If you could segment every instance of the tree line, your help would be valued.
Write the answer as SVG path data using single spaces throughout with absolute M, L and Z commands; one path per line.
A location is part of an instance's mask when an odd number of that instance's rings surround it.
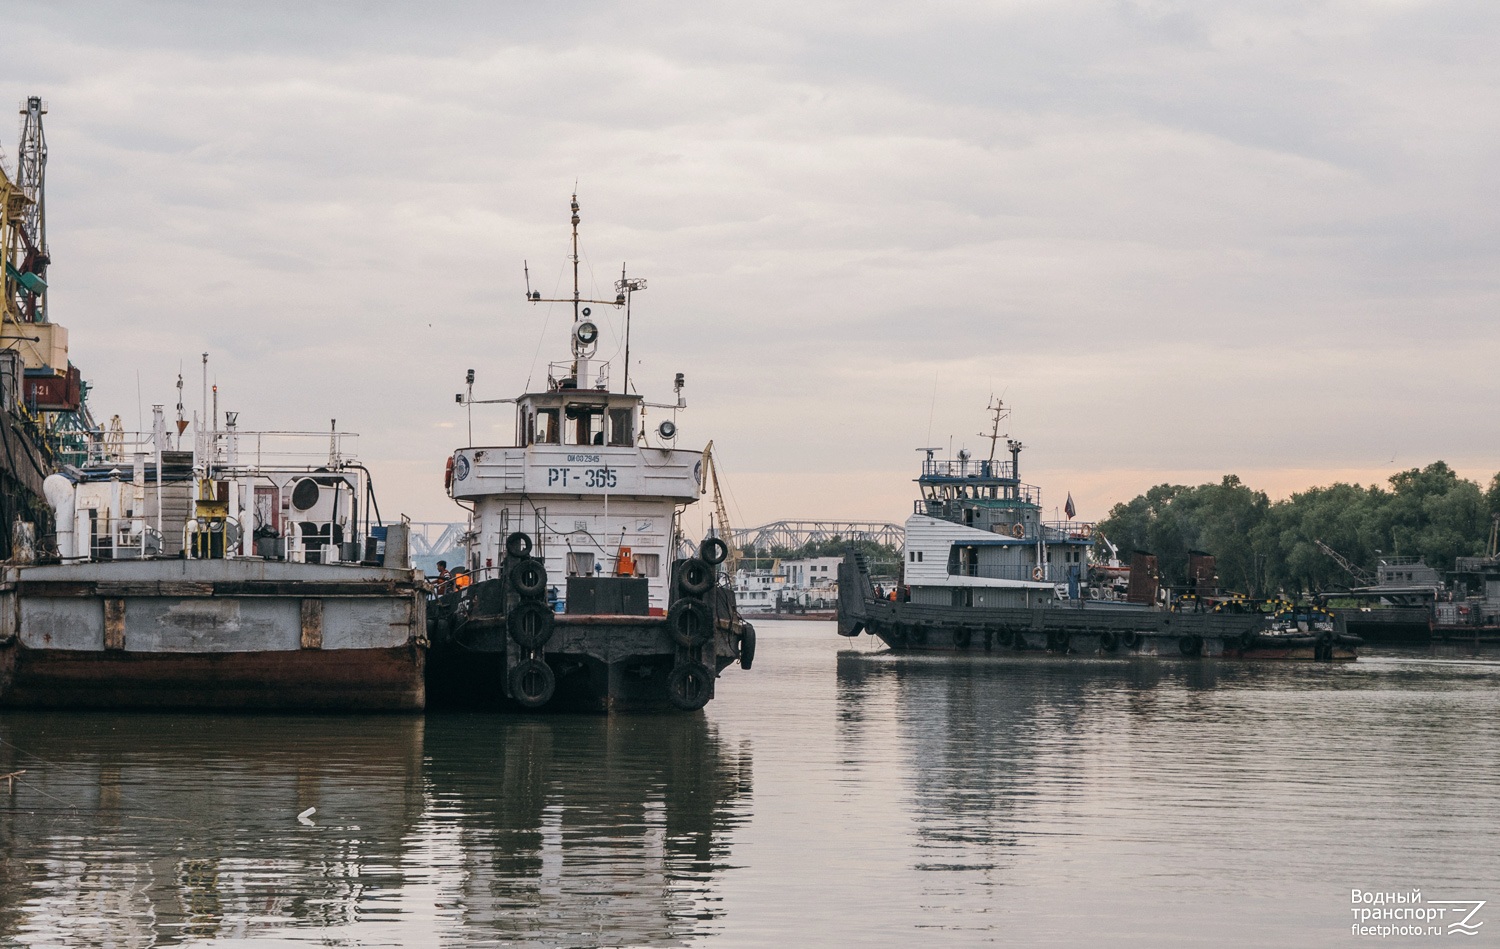
M 1215 484 L 1193 486 L 1162 484 L 1114 507 L 1097 527 L 1118 549 L 1127 563 L 1132 551 L 1155 553 L 1164 582 L 1186 583 L 1189 551 L 1203 551 L 1216 556 L 1220 588 L 1261 596 L 1277 593 L 1325 592 L 1357 585 L 1355 578 L 1315 545 L 1320 540 L 1372 576 L 1380 559 L 1395 556 L 1420 557 L 1440 571 L 1452 570 L 1456 557 L 1486 554 L 1493 516 L 1500 513 L 1500 473 L 1491 479 L 1488 489 L 1458 476 L 1445 462 L 1438 461 L 1423 468 L 1412 468 L 1389 477 L 1387 486 L 1339 483 L 1309 489 L 1273 503 L 1265 492 L 1252 489 L 1231 473 Z

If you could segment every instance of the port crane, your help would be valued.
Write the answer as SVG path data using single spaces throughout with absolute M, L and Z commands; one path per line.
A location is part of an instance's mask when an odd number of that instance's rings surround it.
M 740 552 L 733 539 L 733 531 L 723 497 L 713 453 L 713 443 L 711 439 L 703 451 L 703 462 L 700 485 L 700 492 L 712 494 L 717 522 L 715 533 L 728 547 L 728 554 L 724 562 L 724 571 L 732 577 L 740 557 Z
M 1366 586 L 1373 585 L 1375 581 L 1369 574 L 1358 567 L 1321 540 L 1315 538 L 1314 543 L 1320 551 L 1332 559 L 1355 579 L 1359 585 Z

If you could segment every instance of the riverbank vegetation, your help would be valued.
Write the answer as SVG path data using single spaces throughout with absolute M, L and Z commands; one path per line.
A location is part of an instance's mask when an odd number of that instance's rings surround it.
M 1394 474 L 1385 486 L 1338 483 L 1309 489 L 1277 502 L 1228 474 L 1219 483 L 1194 486 L 1162 484 L 1114 507 L 1097 528 L 1117 546 L 1127 563 L 1132 550 L 1154 553 L 1165 582 L 1185 583 L 1189 551 L 1203 551 L 1215 555 L 1221 588 L 1262 595 L 1278 592 L 1320 592 L 1358 584 L 1352 575 L 1316 546 L 1319 540 L 1371 575 L 1380 559 L 1397 556 L 1420 557 L 1441 572 L 1452 569 L 1456 557 L 1485 555 L 1493 516 L 1500 513 L 1500 473 L 1485 487 L 1458 476 L 1444 461 Z

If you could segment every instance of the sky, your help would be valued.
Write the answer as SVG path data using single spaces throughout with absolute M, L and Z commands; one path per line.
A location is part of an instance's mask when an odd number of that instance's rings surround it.
M 1491 3 L 1396 0 L 833 3 L 94 3 L 0 3 L 9 28 L 0 43 L 0 100 L 46 99 L 50 314 L 67 327 L 97 415 L 136 430 L 157 402 L 173 411 L 178 370 L 196 407 L 201 355 L 243 429 L 354 430 L 385 509 L 436 522 L 464 517 L 441 489 L 444 458 L 468 441 L 469 416 L 452 398 L 474 368 L 476 398 L 513 398 L 567 354 L 568 307 L 527 304 L 522 261 L 545 297 L 568 291 L 568 196 L 580 195 L 584 292 L 611 296 L 622 265 L 649 282 L 632 307 L 631 379 L 650 401 L 670 400 L 673 373 L 686 374 L 680 448 L 713 440 L 736 527 L 788 517 L 904 521 L 922 446 L 986 451 L 987 403 L 998 396 L 1014 409 L 1002 431 L 1023 441 L 1022 478 L 1042 487 L 1049 515 L 1071 493 L 1084 520 L 1160 482 L 1201 483 L 1232 473 L 1275 496 L 1339 479 L 1369 483 L 1440 458 L 1482 483 L 1500 469 L 1494 382 L 1499 294 L 1500 8 Z M 504 444 L 514 430 L 509 406 L 473 407 L 474 444 Z M 597 306 L 604 354 L 620 368 L 621 315 Z M 16 134 L 0 127 L 0 155 L 13 172 Z

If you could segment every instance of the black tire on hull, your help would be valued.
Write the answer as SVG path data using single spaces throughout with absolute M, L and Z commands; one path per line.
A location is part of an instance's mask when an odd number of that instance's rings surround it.
M 682 561 L 678 570 L 677 586 L 680 592 L 687 596 L 698 597 L 708 592 L 714 582 L 714 570 L 707 562 L 699 558 L 690 558 Z
M 666 685 L 669 702 L 677 708 L 686 711 L 695 711 L 704 707 L 712 696 L 712 677 L 707 669 L 695 662 L 687 662 L 674 667 L 667 679 Z
M 1203 644 L 1201 637 L 1194 635 L 1186 635 L 1179 638 L 1178 643 L 1180 654 L 1186 657 L 1192 657 L 1201 656 Z
M 505 548 L 508 555 L 514 558 L 522 558 L 528 556 L 532 549 L 532 539 L 525 533 L 517 530 L 506 537 Z
M 1116 651 L 1119 646 L 1119 638 L 1116 633 L 1109 631 L 1105 631 L 1099 635 L 1100 646 L 1101 650 L 1107 653 L 1112 653 Z
M 740 656 L 739 660 L 741 668 L 747 671 L 751 669 L 754 657 L 756 645 L 756 635 L 754 627 L 749 623 L 743 623 L 739 648 Z
M 545 603 L 537 601 L 522 601 L 510 612 L 506 620 L 508 633 L 517 644 L 528 651 L 540 649 L 550 640 L 553 630 L 554 614 Z
M 528 557 L 517 561 L 509 570 L 509 579 L 513 588 L 522 596 L 531 597 L 539 596 L 545 591 L 547 582 L 547 571 L 540 561 Z
M 555 675 L 544 659 L 528 658 L 522 660 L 508 672 L 508 682 L 513 699 L 526 708 L 539 708 L 549 702 L 555 693 L 556 683 Z
M 722 539 L 715 537 L 708 537 L 699 546 L 699 557 L 711 565 L 717 566 L 727 559 L 729 551 L 727 544 Z
M 673 603 L 668 612 L 667 619 L 668 628 L 674 640 L 678 645 L 689 648 L 695 647 L 707 642 L 713 637 L 713 616 L 707 605 L 701 601 L 683 599 Z

